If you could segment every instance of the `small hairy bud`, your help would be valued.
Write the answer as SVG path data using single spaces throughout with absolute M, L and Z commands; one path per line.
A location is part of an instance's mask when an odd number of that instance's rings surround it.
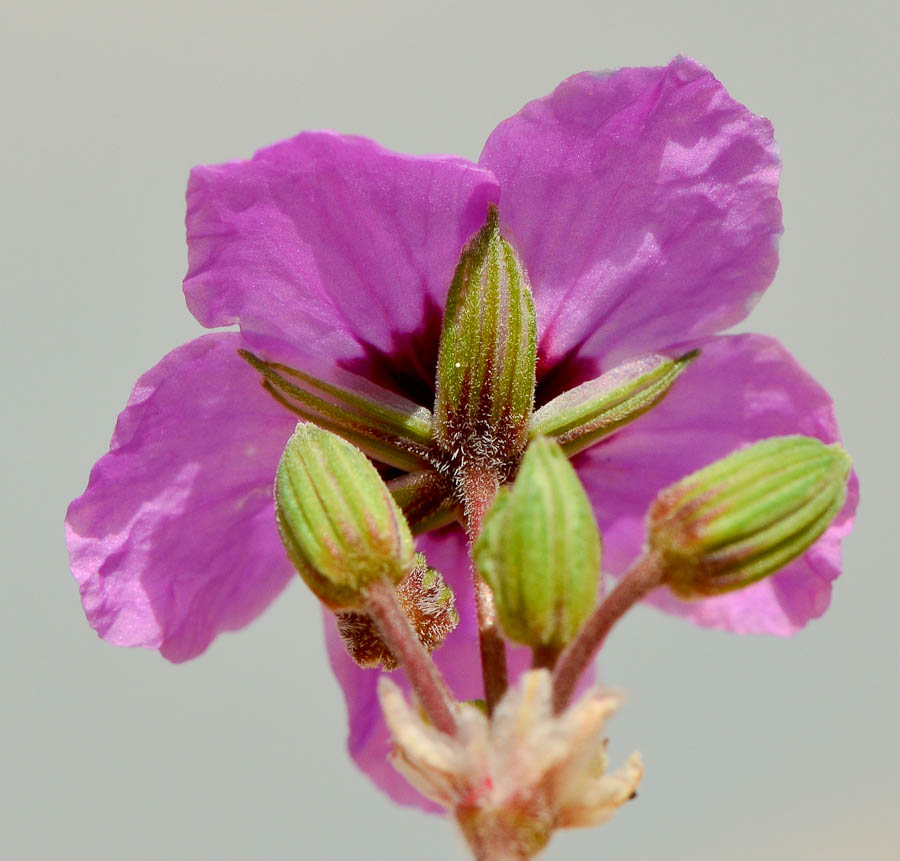
M 414 568 L 397 586 L 396 591 L 402 609 L 423 646 L 429 653 L 441 646 L 449 633 L 455 628 L 459 620 L 454 604 L 453 592 L 436 570 L 428 567 L 422 554 L 417 554 Z M 367 613 L 355 611 L 341 611 L 336 614 L 337 627 L 348 654 L 362 668 L 376 668 L 380 665 L 386 670 L 395 670 L 399 663 L 382 638 L 375 623 Z
M 511 489 L 503 488 L 485 519 L 482 532 L 473 549 L 474 559 L 479 572 L 492 589 L 501 626 L 512 640 L 537 648 L 561 649 L 570 641 L 594 608 L 600 577 L 601 542 L 590 504 L 572 467 L 559 445 L 543 436 L 532 441 L 525 453 L 515 482 Z
M 483 229 L 464 247 L 449 291 L 441 336 L 437 369 L 434 431 L 436 443 L 446 452 L 500 462 L 516 459 L 524 448 L 534 398 L 537 336 L 534 305 L 524 268 L 509 242 L 501 236 L 497 209 L 492 206 Z
M 312 424 L 300 424 L 287 444 L 278 467 L 275 485 L 275 500 L 278 529 L 289 557 L 309 587 L 324 604 L 333 610 L 360 606 L 366 586 L 382 578 L 397 583 L 414 567 L 414 552 L 411 532 L 400 510 L 374 467 L 360 451 L 343 439 Z
M 815 439 L 802 436 L 783 436 L 756 443 L 690 475 L 660 493 L 648 514 L 649 547 L 660 557 L 667 585 L 682 598 L 702 598 L 745 587 L 775 572 L 808 549 L 825 530 L 844 504 L 850 457 L 838 444 L 826 445 Z

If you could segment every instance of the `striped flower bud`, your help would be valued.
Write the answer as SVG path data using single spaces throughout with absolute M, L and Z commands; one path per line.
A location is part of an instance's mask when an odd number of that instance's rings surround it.
M 312 424 L 300 424 L 287 444 L 278 467 L 275 486 L 275 499 L 278 529 L 289 557 L 309 587 L 324 604 L 332 609 L 346 609 L 360 606 L 367 586 L 382 578 L 399 583 L 415 565 L 412 535 L 400 510 L 374 467 L 360 451 L 341 438 Z
M 514 486 L 502 489 L 484 521 L 482 532 L 473 549 L 477 569 L 492 589 L 501 626 L 510 639 L 538 649 L 560 650 L 570 641 L 595 607 L 600 575 L 601 541 L 589 501 L 571 465 L 559 445 L 543 436 L 532 441 L 525 453 Z
M 500 235 L 498 211 L 492 206 L 485 225 L 463 250 L 448 295 L 440 342 L 437 372 L 434 428 L 436 442 L 446 452 L 506 461 L 515 460 L 524 448 L 534 398 L 536 355 L 536 317 L 525 270 L 510 244 Z
M 643 415 L 663 399 L 679 376 L 700 353 L 695 349 L 675 360 L 655 353 L 631 360 L 608 371 L 598 378 L 584 383 L 558 396 L 535 412 L 531 418 L 529 426 L 529 436 L 544 435 L 555 439 L 569 457 L 590 446 Z
M 783 436 L 756 443 L 690 475 L 660 493 L 648 514 L 649 547 L 660 557 L 666 584 L 680 597 L 688 599 L 706 597 L 745 587 L 780 569 L 807 550 L 825 530 L 844 504 L 851 459 L 838 444 L 826 445 L 815 439 L 802 436 Z

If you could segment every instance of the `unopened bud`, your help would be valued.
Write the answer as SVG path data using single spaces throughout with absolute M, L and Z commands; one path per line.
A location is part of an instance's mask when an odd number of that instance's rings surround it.
M 569 457 L 592 445 L 643 415 L 662 400 L 679 376 L 698 355 L 699 351 L 694 350 L 675 360 L 655 353 L 631 360 L 608 371 L 598 378 L 584 383 L 558 396 L 535 412 L 530 421 L 529 431 L 531 436 L 543 435 L 555 438 Z
M 525 453 L 514 486 L 503 489 L 485 518 L 482 532 L 473 549 L 475 565 L 493 591 L 499 619 L 504 631 L 512 640 L 537 648 L 562 649 L 571 639 L 595 607 L 600 575 L 601 541 L 590 504 L 572 467 L 558 444 L 540 436 L 532 441 Z
M 660 557 L 666 584 L 681 598 L 706 597 L 745 587 L 777 571 L 807 550 L 822 534 L 844 504 L 851 459 L 838 444 L 826 445 L 815 439 L 802 436 L 784 436 L 756 443 L 688 476 L 659 494 L 648 514 L 649 546 Z
M 312 424 L 300 424 L 287 444 L 278 467 L 275 485 L 275 499 L 278 528 L 289 557 L 309 587 L 325 605 L 332 609 L 354 608 L 360 604 L 367 586 L 378 580 L 387 579 L 395 583 L 403 579 L 414 565 L 413 541 L 408 525 L 386 486 L 373 466 L 359 450 L 341 438 Z
M 397 586 L 396 590 L 400 605 L 422 645 L 429 653 L 441 646 L 449 633 L 455 628 L 459 620 L 454 604 L 454 593 L 444 582 L 439 572 L 428 567 L 422 554 L 416 554 L 414 569 Z M 375 668 L 380 665 L 386 670 L 397 669 L 399 662 L 382 638 L 377 626 L 367 613 L 360 611 L 341 611 L 336 614 L 337 627 L 349 656 L 362 668 Z
M 525 271 L 510 243 L 500 235 L 498 211 L 492 206 L 483 229 L 464 247 L 448 294 L 439 349 L 434 429 L 436 441 L 447 452 L 463 451 L 479 456 L 510 460 L 518 457 L 525 445 L 528 423 L 533 406 L 536 358 L 536 317 Z

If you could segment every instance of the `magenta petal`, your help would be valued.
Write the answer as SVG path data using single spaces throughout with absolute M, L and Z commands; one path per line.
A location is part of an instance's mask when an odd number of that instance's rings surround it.
M 347 744 L 349 753 L 358 767 L 379 787 L 398 803 L 419 807 L 430 812 L 439 812 L 440 808 L 418 793 L 390 763 L 388 757 L 391 748 L 389 731 L 382 717 L 377 694 L 377 681 L 382 671 L 361 669 L 348 657 L 336 629 L 333 612 L 322 610 L 326 644 L 332 670 L 344 694 L 349 728 Z M 409 686 L 400 670 L 389 675 L 408 692 Z
M 492 132 L 479 162 L 494 171 L 502 186 L 501 220 L 523 254 L 535 291 L 543 369 L 576 352 L 583 357 L 612 361 L 679 340 L 716 333 L 744 318 L 773 277 L 777 264 L 776 240 L 781 231 L 781 208 L 776 196 L 780 163 L 770 124 L 731 99 L 720 83 L 702 66 L 682 56 L 663 68 L 624 69 L 605 75 L 582 73 L 566 80 L 548 97 L 530 103 Z
M 591 497 L 604 538 L 604 567 L 619 575 L 641 551 L 645 540 L 644 516 L 658 490 L 743 445 L 770 436 L 801 433 L 830 442 L 840 439 L 829 396 L 776 340 L 758 335 L 716 337 L 691 345 L 701 348 L 701 355 L 677 381 L 663 402 L 612 438 L 580 454 L 575 463 Z M 831 582 L 840 574 L 840 542 L 850 529 L 858 497 L 855 477 L 843 511 L 818 542 L 802 557 L 777 574 L 746 589 L 700 602 L 681 602 L 662 589 L 649 598 L 655 605 L 705 626 L 745 633 L 792 634 L 825 611 L 830 600 Z
M 108 453 L 94 465 L 86 492 L 70 505 L 67 516 L 67 539 L 73 572 L 80 585 L 85 613 L 100 636 L 116 645 L 156 648 L 171 661 L 184 661 L 201 653 L 219 632 L 241 628 L 258 615 L 291 579 L 293 571 L 282 549 L 274 521 L 272 485 L 280 453 L 296 421 L 261 389 L 256 374 L 236 355 L 243 340 L 235 332 L 204 336 L 171 352 L 138 380 L 127 406 L 119 418 Z
M 429 324 L 436 342 L 445 296 L 463 243 L 483 224 L 488 204 L 498 198 L 497 182 L 488 171 L 460 158 L 446 156 L 418 157 L 393 153 L 364 138 L 319 132 L 307 133 L 258 151 L 251 160 L 193 169 L 188 188 L 187 232 L 190 264 L 184 285 L 189 309 L 205 327 L 239 324 L 245 336 L 257 343 L 260 336 L 274 337 L 312 354 L 321 353 L 337 361 L 363 357 L 366 348 L 385 353 L 397 352 L 397 342 L 412 334 L 424 336 L 423 326 Z M 370 369 L 356 366 L 357 373 L 371 377 Z M 422 369 L 423 376 L 433 375 L 433 365 Z M 422 360 L 413 350 L 408 361 Z

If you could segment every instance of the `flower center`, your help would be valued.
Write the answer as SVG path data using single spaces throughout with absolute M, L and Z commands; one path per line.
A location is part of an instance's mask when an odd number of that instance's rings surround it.
M 336 385 L 284 364 L 266 361 L 244 349 L 238 352 L 260 375 L 263 386 L 279 403 L 299 417 L 342 436 L 379 464 L 397 503 L 402 508 L 415 533 L 435 528 L 460 518 L 474 536 L 480 520 L 500 486 L 513 480 L 529 439 L 541 435 L 556 439 L 569 457 L 614 432 L 656 405 L 695 357 L 696 351 L 675 359 L 653 354 L 633 360 L 560 395 L 534 412 L 537 342 L 536 317 L 527 273 L 514 249 L 501 233 L 497 208 L 489 207 L 484 226 L 463 248 L 449 289 L 442 322 L 435 378 L 434 411 L 366 381 L 363 391 Z

